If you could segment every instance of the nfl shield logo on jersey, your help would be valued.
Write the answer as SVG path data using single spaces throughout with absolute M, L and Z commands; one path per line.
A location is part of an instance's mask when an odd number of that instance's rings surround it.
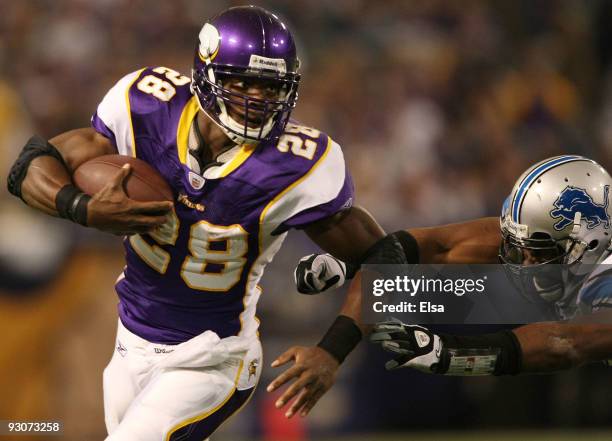
M 205 183 L 205 179 L 201 176 L 193 172 L 189 172 L 188 179 L 189 177 L 189 182 L 192 187 L 197 190 L 201 189 L 204 185 Z

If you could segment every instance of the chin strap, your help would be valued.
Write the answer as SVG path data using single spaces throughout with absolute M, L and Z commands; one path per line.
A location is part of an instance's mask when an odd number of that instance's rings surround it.
M 571 230 L 570 236 L 573 240 L 575 237 L 579 232 L 581 228 L 581 214 L 580 212 L 576 212 L 574 216 L 572 231 Z

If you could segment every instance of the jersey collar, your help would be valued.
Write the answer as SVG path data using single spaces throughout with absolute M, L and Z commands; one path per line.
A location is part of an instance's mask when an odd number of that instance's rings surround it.
M 256 149 L 256 144 L 243 144 L 234 147 L 222 153 L 216 158 L 216 162 L 220 164 L 211 167 L 207 167 L 204 171 L 204 177 L 208 179 L 216 179 L 225 177 L 241 166 L 250 156 Z M 190 128 L 199 110 L 199 106 L 194 95 L 186 104 L 181 114 L 177 129 L 177 145 L 178 155 L 180 162 L 199 174 L 200 170 L 196 170 L 197 161 L 190 158 L 189 151 L 189 138 Z

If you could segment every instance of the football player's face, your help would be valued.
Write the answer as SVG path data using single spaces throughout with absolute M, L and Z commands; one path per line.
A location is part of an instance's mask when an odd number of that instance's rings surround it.
M 547 248 L 543 249 L 525 249 L 523 252 L 523 265 L 531 265 L 549 262 L 553 260 L 559 256 L 559 250 L 554 248 Z
M 271 81 L 234 77 L 223 80 L 223 87 L 235 93 L 242 95 L 246 95 L 253 99 L 277 101 L 281 99 L 282 92 L 277 83 Z M 231 102 L 226 102 L 229 115 L 236 121 L 242 123 L 247 118 L 247 125 L 251 128 L 255 128 L 264 123 L 264 107 L 251 104 L 250 102 L 248 116 L 245 107 L 245 100 L 239 97 L 233 97 Z M 265 109 L 269 111 L 274 109 Z

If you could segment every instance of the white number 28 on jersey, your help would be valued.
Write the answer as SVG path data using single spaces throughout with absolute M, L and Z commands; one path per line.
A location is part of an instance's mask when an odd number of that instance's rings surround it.
M 205 221 L 199 221 L 191 226 L 188 244 L 189 253 L 181 265 L 180 275 L 183 280 L 190 288 L 198 290 L 224 292 L 230 289 L 239 282 L 243 268 L 247 260 L 245 256 L 248 249 L 247 237 L 248 233 L 238 224 L 227 226 L 218 226 Z M 170 254 L 158 245 L 151 245 L 140 235 L 132 235 L 129 240 L 134 251 L 150 266 L 161 274 L 165 274 L 170 260 Z M 173 211 L 171 220 L 149 235 L 159 244 L 174 245 L 178 237 L 179 220 Z
M 145 93 L 150 94 L 162 101 L 169 101 L 176 94 L 176 90 L 174 86 L 182 86 L 190 83 L 191 79 L 188 77 L 182 75 L 178 72 L 165 67 L 158 67 L 152 70 L 154 72 L 165 76 L 165 78 L 169 80 L 169 82 L 153 75 L 147 75 L 138 82 L 137 87 L 140 90 Z

